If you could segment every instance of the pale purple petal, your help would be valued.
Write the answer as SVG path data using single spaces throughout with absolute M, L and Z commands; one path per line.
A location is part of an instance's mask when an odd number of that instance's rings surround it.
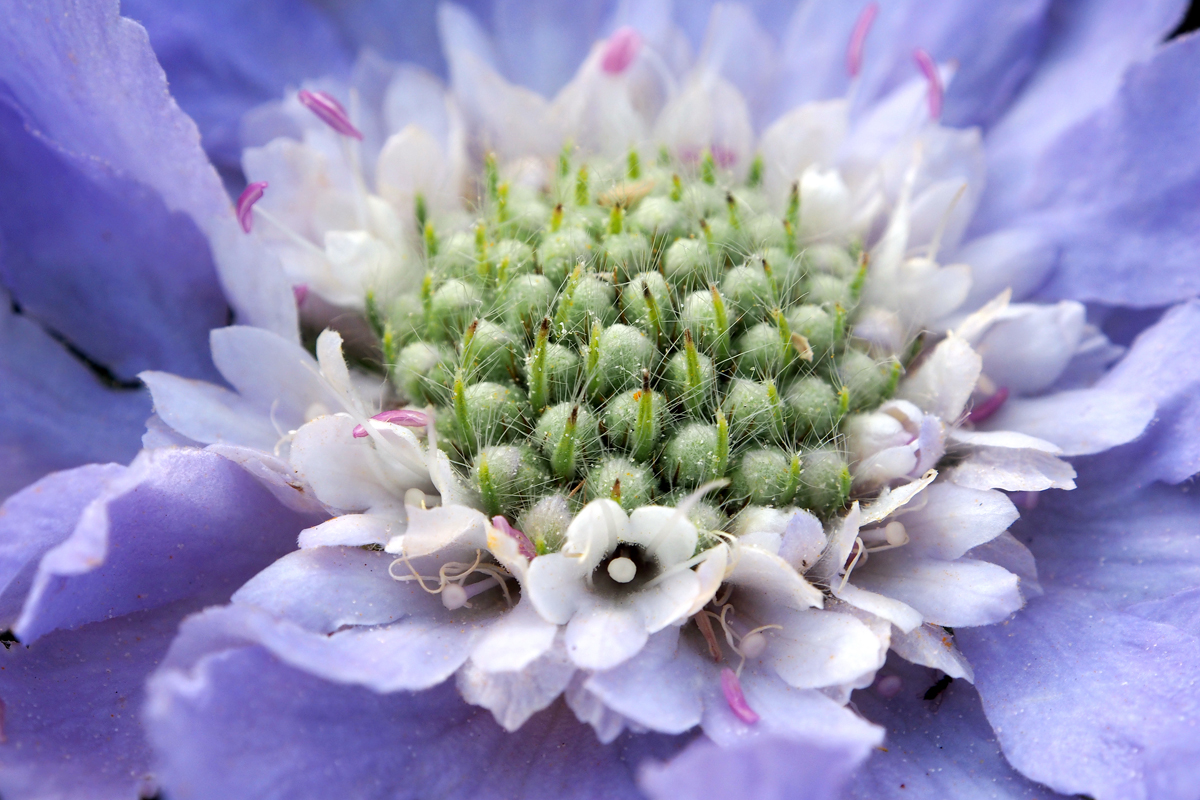
M 1200 678 L 1200 639 L 1173 627 L 1114 610 L 1098 598 L 1078 592 L 1062 591 L 1032 600 L 1027 608 L 1005 625 L 958 631 L 958 643 L 973 665 L 984 708 L 1009 761 L 1029 777 L 1067 794 L 1087 794 L 1100 800 L 1131 797 L 1191 798 L 1200 779 L 1200 741 L 1195 722 L 1200 716 L 1200 698 L 1195 688 Z
M 938 672 L 891 657 L 873 687 L 853 693 L 852 700 L 863 716 L 887 728 L 887 739 L 850 781 L 844 800 L 899 800 L 903 798 L 945 797 L 960 800 L 1054 800 L 1060 796 L 1024 778 L 1006 762 L 997 739 L 981 709 L 977 693 L 969 683 L 958 679 L 927 701 L 924 696 L 938 684 Z
M 144 452 L 123 476 L 113 481 L 85 510 L 70 537 L 44 555 L 15 632 L 26 643 L 58 628 L 70 628 L 191 597 L 196 604 L 219 602 L 260 569 L 295 547 L 295 535 L 315 518 L 285 510 L 266 489 L 237 465 L 219 456 L 197 450 L 173 449 Z

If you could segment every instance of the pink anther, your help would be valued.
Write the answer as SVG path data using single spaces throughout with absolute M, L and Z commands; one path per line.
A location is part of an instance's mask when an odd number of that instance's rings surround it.
M 617 75 L 623 73 L 632 63 L 640 51 L 643 41 L 639 33 L 631 27 L 625 26 L 615 31 L 608 39 L 601 57 L 600 65 L 602 70 L 608 74 Z
M 731 710 L 738 719 L 748 724 L 753 724 L 759 721 L 759 715 L 750 708 L 746 700 L 737 675 L 731 668 L 724 668 L 721 673 L 722 692 Z
M 309 292 L 309 288 L 307 284 L 297 284 L 292 287 L 296 304 L 298 307 L 303 305 L 306 298 Z
M 382 412 L 371 419 L 410 428 L 423 428 L 430 424 L 430 416 L 422 411 L 410 409 L 397 409 Z M 358 425 L 353 430 L 352 434 L 354 438 L 364 438 L 369 434 L 363 425 Z
M 516 541 L 521 554 L 527 558 L 532 559 L 538 555 L 535 547 L 526 534 L 512 526 L 505 517 L 498 515 L 492 518 L 492 523 L 494 527 Z
M 363 139 L 362 133 L 352 124 L 344 107 L 331 95 L 326 92 L 320 91 L 300 90 L 297 95 L 299 102 L 311 111 L 319 118 L 338 133 L 359 140 Z
M 973 423 L 979 423 L 993 416 L 1004 404 L 1008 398 L 1010 393 L 1007 387 L 999 387 L 992 395 L 974 406 L 968 415 L 967 420 Z
M 866 38 L 879 12 L 879 4 L 873 1 L 863 9 L 853 27 L 846 55 L 846 67 L 849 77 L 854 78 L 858 76 L 861 70 Z
M 253 221 L 252 208 L 263 196 L 265 189 L 269 187 L 267 182 L 255 182 L 248 185 L 239 196 L 235 205 L 237 218 L 241 226 L 246 233 L 251 233 Z
M 944 89 L 941 80 L 940 74 L 936 64 L 928 52 L 918 47 L 914 52 L 914 58 L 918 66 L 928 82 L 928 102 L 931 119 L 939 119 L 942 111 Z

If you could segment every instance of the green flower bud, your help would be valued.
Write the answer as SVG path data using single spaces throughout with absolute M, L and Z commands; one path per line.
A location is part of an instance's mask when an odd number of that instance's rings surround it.
M 788 239 L 782 220 L 778 217 L 767 214 L 758 214 L 753 216 L 746 222 L 745 227 L 747 239 L 753 246 L 761 248 L 778 248 L 782 251 L 786 250 Z
M 803 459 L 804 468 L 801 477 L 795 502 L 813 511 L 819 516 L 828 518 L 843 508 L 849 496 L 851 485 L 851 476 L 845 459 L 835 451 L 824 449 L 805 453 Z
M 393 382 L 408 401 L 414 403 L 436 402 L 447 397 L 446 380 L 452 373 L 453 353 L 446 347 L 426 342 L 415 342 L 402 348 L 399 352 L 393 375 Z
M 756 382 L 744 379 L 735 379 L 732 383 L 721 409 L 728 418 L 732 437 L 737 443 L 749 439 L 769 440 L 781 438 L 786 430 L 784 411 L 774 383 L 770 381 Z
M 487 320 L 480 319 L 472 322 L 464 335 L 461 351 L 460 361 L 468 380 L 503 381 L 512 381 L 516 376 L 515 353 L 520 346 L 517 337 L 507 330 Z
M 551 281 L 542 275 L 530 274 L 519 276 L 510 282 L 503 291 L 502 305 L 505 323 L 512 330 L 532 334 L 541 322 L 550 312 L 557 291 Z
M 459 279 L 451 279 L 442 284 L 432 295 L 430 309 L 430 322 L 433 327 L 441 332 L 445 338 L 452 341 L 460 338 L 464 330 L 477 315 L 482 305 L 482 297 L 475 287 Z
M 630 226 L 652 238 L 669 238 L 680 235 L 685 229 L 685 220 L 680 205 L 666 197 L 649 197 L 642 200 L 629 216 Z
M 736 370 L 738 375 L 748 378 L 764 379 L 778 377 L 795 359 L 795 351 L 789 339 L 785 341 L 778 326 L 763 322 L 750 328 L 738 338 L 735 347 L 737 354 Z
M 764 309 L 773 308 L 775 304 L 771 283 L 762 267 L 748 264 L 728 270 L 721 285 L 721 293 L 728 300 L 734 319 L 746 324 L 762 319 Z
M 616 321 L 616 290 L 610 282 L 592 274 L 586 274 L 577 267 L 568 280 L 553 320 L 556 332 L 561 336 L 572 336 L 579 338 L 587 336 L 594 320 L 606 326 Z
M 819 244 L 810 247 L 804 251 L 803 260 L 809 272 L 815 274 L 825 274 L 848 281 L 854 278 L 858 270 L 858 265 L 856 261 L 845 248 L 831 244 Z
M 836 372 L 839 380 L 848 389 L 850 396 L 850 408 L 855 411 L 869 410 L 879 405 L 894 391 L 899 375 L 899 363 L 894 361 L 879 363 L 868 355 L 856 350 L 847 350 L 837 362 Z
M 489 445 L 508 442 L 528 430 L 525 415 L 526 397 L 519 388 L 496 383 L 485 382 L 464 386 L 461 380 L 455 380 L 453 398 L 459 441 L 469 453 Z
M 585 488 L 589 500 L 607 498 L 616 500 L 628 513 L 641 506 L 651 504 L 657 491 L 657 481 L 649 468 L 620 457 L 611 457 L 603 460 L 590 469 L 587 476 Z
M 404 345 L 414 340 L 424 333 L 425 324 L 424 309 L 419 296 L 413 293 L 406 293 L 395 298 L 387 309 L 385 320 L 385 329 L 390 329 L 397 345 Z
M 785 316 L 791 332 L 803 336 L 814 354 L 814 359 L 818 360 L 831 356 L 839 336 L 837 317 L 819 306 L 813 305 L 800 305 L 788 311 Z
M 497 283 L 502 284 L 516 276 L 529 274 L 535 271 L 534 250 L 525 242 L 512 239 L 505 239 L 498 242 L 490 250 L 488 257 Z
M 651 457 L 661 439 L 668 420 L 665 397 L 649 389 L 647 373 L 644 388 L 623 393 L 609 400 L 602 415 L 608 440 L 612 446 L 628 451 L 635 460 L 643 461 Z
M 730 329 L 729 310 L 721 293 L 713 289 L 691 293 L 684 301 L 680 315 L 680 324 L 690 332 L 697 346 L 712 355 L 717 364 L 722 364 L 729 355 L 730 343 Z
M 475 457 L 471 470 L 471 478 L 481 497 L 485 511 L 489 516 L 502 515 L 514 517 L 537 497 L 551 481 L 542 459 L 528 446 L 495 446 L 485 448 Z
M 609 271 L 615 271 L 620 279 L 625 280 L 631 276 L 650 268 L 652 259 L 652 251 L 649 241 L 639 233 L 619 233 L 606 236 L 602 241 L 601 249 L 604 268 Z
M 695 289 L 707 286 L 710 282 L 714 281 L 719 273 L 706 240 L 691 238 L 681 238 L 676 240 L 667 248 L 663 260 L 663 271 L 666 277 L 673 285 Z
M 595 369 L 595 389 L 601 395 L 607 396 L 641 385 L 643 371 L 654 369 L 657 352 L 653 342 L 642 332 L 633 327 L 617 324 L 603 330 L 599 339 L 598 360 Z
M 600 437 L 598 420 L 586 405 L 564 402 L 549 408 L 541 415 L 534 433 L 534 442 L 550 463 L 552 472 L 559 477 L 568 480 L 574 477 L 587 462 L 600 453 Z
M 653 341 L 663 344 L 674 335 L 674 315 L 669 288 L 663 276 L 657 272 L 642 272 L 623 287 L 621 294 L 621 303 L 625 318 L 629 324 L 639 328 L 650 336 Z
M 799 456 L 790 456 L 775 448 L 764 448 L 748 451 L 742 456 L 731 478 L 730 494 L 734 497 L 742 498 L 753 504 L 782 507 L 791 502 L 796 493 L 801 478 L 801 461 Z
M 829 307 L 839 306 L 848 309 L 853 307 L 854 301 L 851 290 L 851 282 L 831 275 L 821 274 L 810 275 L 806 300 L 810 303 L 823 305 Z
M 565 228 L 546 237 L 538 249 L 538 255 L 544 274 L 556 288 L 561 286 L 576 266 L 580 264 L 587 265 L 591 263 L 594 244 L 587 232 L 579 228 Z
M 711 358 L 698 352 L 693 342 L 691 331 L 684 329 L 684 349 L 678 351 L 672 355 L 667 364 L 664 376 L 664 385 L 669 396 L 680 401 L 687 412 L 694 417 L 701 417 L 711 408 L 715 401 L 717 389 L 717 375 Z
M 532 350 L 528 354 L 524 363 L 524 374 L 530 395 L 530 402 L 536 415 L 547 405 L 575 396 L 580 387 L 582 375 L 582 361 L 574 350 L 548 341 L 548 323 L 544 320 Z
M 556 494 L 542 498 L 518 517 L 517 528 L 526 534 L 535 547 L 539 555 L 558 551 L 562 547 L 567 529 L 574 516 L 571 501 L 561 494 Z
M 691 423 L 684 427 L 668 442 L 661 465 L 663 477 L 669 485 L 686 489 L 693 489 L 705 483 L 721 477 L 718 473 L 719 459 L 719 426 L 700 423 Z
M 723 266 L 728 261 L 732 261 L 745 253 L 749 246 L 748 240 L 739 223 L 735 225 L 727 218 L 719 217 L 707 219 L 709 230 L 708 236 L 713 253 L 719 266 Z
M 444 278 L 461 278 L 476 274 L 477 256 L 475 238 L 474 234 L 461 231 L 439 240 L 437 254 L 430 259 L 430 267 L 435 274 Z
M 784 394 L 784 404 L 790 427 L 797 438 L 813 437 L 824 438 L 831 433 L 839 420 L 839 396 L 826 381 L 816 376 L 807 376 L 792 382 Z
M 760 252 L 759 257 L 772 280 L 778 296 L 781 302 L 792 303 L 801 299 L 807 291 L 807 273 L 802 259 L 789 256 L 783 248 L 767 248 Z

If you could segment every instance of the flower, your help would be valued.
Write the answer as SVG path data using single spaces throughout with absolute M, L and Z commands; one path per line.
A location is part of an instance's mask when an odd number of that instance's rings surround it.
M 147 452 L 124 473 L 120 467 L 87 467 L 46 478 L 5 507 L 14 530 L 37 529 L 33 539 L 10 535 L 10 581 L 3 600 L 14 613 L 18 638 L 33 645 L 8 675 L 5 700 L 22 694 L 40 672 L 75 677 L 69 653 L 98 654 L 147 630 L 138 665 L 121 674 L 122 686 L 138 687 L 150 663 L 164 664 L 150 680 L 146 729 L 156 755 L 155 778 L 143 778 L 148 750 L 136 724 L 121 728 L 136 744 L 132 760 L 104 758 L 83 765 L 115 789 L 137 782 L 204 795 L 246 791 L 246 787 L 351 790 L 369 780 L 468 791 L 488 780 L 488 789 L 510 794 L 524 779 L 503 751 L 525 734 L 572 742 L 566 773 L 539 771 L 538 785 L 557 796 L 590 791 L 578 785 L 585 762 L 598 791 L 621 795 L 635 791 L 624 755 L 670 757 L 688 740 L 632 734 L 610 749 L 584 744 L 562 704 L 545 705 L 564 689 L 567 707 L 606 739 L 627 725 L 677 731 L 699 706 L 705 735 L 674 761 L 639 773 L 643 791 L 667 795 L 696 788 L 682 773 L 701 757 L 733 776 L 756 771 L 728 791 L 768 796 L 802 775 L 818 756 L 837 766 L 814 785 L 834 791 L 878 741 L 878 732 L 839 705 L 878 668 L 888 645 L 907 658 L 979 678 L 984 709 L 992 719 L 1018 720 L 1029 691 L 1021 685 L 1022 664 L 1036 663 L 1040 683 L 1069 673 L 1081 689 L 1046 715 L 1060 739 L 1073 741 L 1092 689 L 1112 689 L 1089 665 L 1024 655 L 1044 638 L 1074 637 L 1075 647 L 1116 663 L 1131 651 L 1093 645 L 1131 630 L 1160 646 L 1175 670 L 1116 723 L 1137 745 L 1115 760 L 1110 738 L 1086 737 L 1087 748 L 1046 750 L 1039 729 L 1006 723 L 998 730 L 1006 756 L 1024 773 L 1063 791 L 1141 791 L 1144 784 L 1176 781 L 1188 752 L 1188 732 L 1173 725 L 1194 649 L 1186 615 L 1188 570 L 1166 570 L 1154 588 L 1115 594 L 1081 567 L 1116 537 L 1078 549 L 1046 545 L 1037 510 L 1018 533 L 1047 556 L 1052 570 L 1035 578 L 1028 550 L 1004 533 L 1012 508 L 990 487 L 1066 485 L 1069 468 L 1056 455 L 1097 453 L 1135 438 L 1158 415 L 1147 436 L 1112 456 L 1095 456 L 1079 470 L 1124 503 L 1108 519 L 1141 512 L 1138 496 L 1178 497 L 1168 489 L 1129 487 L 1195 473 L 1186 422 L 1193 361 L 1173 344 L 1190 336 L 1195 309 L 1176 309 L 1135 342 L 1131 355 L 1102 379 L 1115 353 L 1105 338 L 1079 325 L 1078 307 L 987 306 L 990 318 L 950 319 L 954 309 L 980 307 L 1007 284 L 1023 297 L 1048 274 L 1056 248 L 1063 250 L 1048 287 L 1086 300 L 1169 302 L 1191 291 L 1185 280 L 1125 285 L 1122 294 L 1079 277 L 1098 224 L 1119 242 L 1132 229 L 1184 252 L 1192 241 L 1178 220 L 1130 227 L 1146 208 L 1159 209 L 1162 184 L 1149 179 L 1117 204 L 1095 203 L 1104 191 L 1057 188 L 1078 169 L 1048 170 L 1040 187 L 1021 183 L 1033 171 L 1031 153 L 1116 148 L 1137 115 L 1127 112 L 1136 87 L 1161 96 L 1164 62 L 1187 68 L 1190 39 L 1168 47 L 1112 98 L 1128 59 L 1091 58 L 1088 35 L 1116 30 L 1129 53 L 1146 53 L 1172 9 L 1158 9 L 1124 25 L 1119 12 L 1096 15 L 1111 27 L 1055 16 L 1041 61 L 1033 48 L 1042 16 L 1005 19 L 1002 54 L 957 49 L 974 41 L 971 25 L 949 12 L 936 33 L 903 7 L 827 14 L 804 7 L 790 27 L 790 45 L 803 41 L 806 30 L 841 30 L 856 78 L 851 101 L 776 123 L 783 153 L 814 149 L 809 160 L 752 162 L 757 129 L 810 93 L 838 97 L 846 86 L 839 59 L 812 70 L 821 48 L 781 50 L 744 8 L 718 8 L 695 70 L 688 74 L 685 36 L 662 17 L 635 22 L 593 48 L 576 81 L 552 104 L 500 77 L 492 67 L 498 60 L 489 38 L 469 14 L 449 6 L 440 12 L 455 97 L 461 101 L 473 141 L 502 157 L 483 174 L 496 223 L 518 230 L 552 214 L 522 181 L 545 181 L 532 162 L 504 163 L 527 153 L 550 155 L 565 127 L 597 133 L 596 150 L 644 129 L 668 145 L 666 165 L 694 162 L 701 179 L 672 198 L 623 187 L 608 218 L 590 209 L 588 178 L 581 175 L 585 200 L 564 214 L 568 230 L 590 230 L 618 268 L 655 249 L 637 238 L 683 219 L 672 219 L 672 202 L 713 225 L 702 228 L 705 246 L 732 253 L 743 236 L 741 224 L 782 247 L 784 255 L 731 265 L 719 288 L 687 296 L 677 330 L 667 280 L 685 284 L 713 266 L 681 250 L 682 273 L 615 276 L 625 291 L 618 309 L 603 283 L 568 267 L 558 280 L 569 281 L 571 305 L 603 314 L 607 304 L 630 324 L 596 329 L 564 313 L 562 332 L 537 325 L 536 280 L 508 318 L 479 317 L 485 298 L 472 296 L 469 276 L 430 286 L 424 316 L 399 299 L 380 310 L 379 295 L 353 293 L 362 275 L 395 270 L 367 253 L 386 238 L 386 228 L 365 217 L 325 244 L 324 259 L 359 271 L 347 284 L 312 279 L 335 302 L 354 306 L 362 294 L 365 323 L 381 336 L 386 360 L 420 379 L 399 381 L 398 390 L 434 409 L 387 409 L 354 387 L 339 338 L 328 332 L 318 340 L 319 372 L 294 398 L 285 380 L 233 381 L 240 395 L 162 375 L 154 394 L 164 424 L 153 422 L 148 443 L 210 442 L 210 454 L 193 448 Z M 545 669 L 485 670 L 471 633 L 475 623 L 443 625 L 443 644 L 457 641 L 463 697 L 486 706 L 517 738 L 495 734 L 441 688 L 414 695 L 365 693 L 351 684 L 398 687 L 380 665 L 389 638 L 412 656 L 420 612 L 402 618 L 400 594 L 426 600 L 432 620 L 466 610 L 479 622 L 478 638 L 525 613 L 537 602 L 518 602 L 510 612 L 477 600 L 510 582 L 536 595 L 530 580 L 546 564 L 591 551 L 563 523 L 565 495 L 553 492 L 579 473 L 594 505 L 612 496 L 640 519 L 680 514 L 645 505 L 665 489 L 687 489 L 732 467 L 730 491 L 750 502 L 735 527 L 720 516 L 729 496 L 696 503 L 686 522 L 700 549 L 638 564 L 630 533 L 621 556 L 607 560 L 612 581 L 673 561 L 681 582 L 713 588 L 691 596 L 692 626 L 676 619 L 611 668 L 574 673 L 565 636 L 534 657 Z M 194 216 L 208 235 L 233 304 L 247 318 L 290 338 L 288 282 L 313 273 L 275 266 L 287 243 L 229 237 L 234 209 L 217 203 L 221 224 Z M 788 453 L 774 447 L 807 436 L 852 409 L 891 427 L 878 442 L 865 442 L 860 462 L 896 449 L 890 467 L 855 487 L 850 469 L 829 445 Z M 1046 590 L 1009 623 L 1024 633 L 1017 644 L 1005 641 L 1006 625 L 954 632 L 962 653 L 913 624 L 903 637 L 880 618 L 837 598 L 870 595 L 936 623 L 963 612 L 963 624 L 992 621 L 1041 585 Z M 785 315 L 800 297 L 734 337 L 722 316 L 757 315 L 772 290 L 790 292 L 769 267 L 787 263 L 790 235 L 814 245 L 804 296 L 848 313 Z M 894 735 L 888 749 L 916 751 L 926 709 L 912 709 L 903 686 L 921 677 L 896 660 L 861 696 Z M 408 582 L 378 580 L 382 555 L 340 548 L 338 536 L 365 537 L 416 567 L 436 567 L 439 599 L 424 596 Z M 962 685 L 941 682 L 923 693 L 970 718 L 961 747 L 983 747 L 987 770 L 1012 781 Z M 986 571 L 996 577 L 996 600 L 960 608 L 928 566 Z M 831 654 L 856 654 L 831 672 L 816 664 L 780 668 L 798 631 L 824 630 Z M 56 698 L 8 703 L 18 748 L 53 730 Z M 714 189 L 728 177 L 764 181 L 786 163 L 772 224 L 768 205 L 740 204 Z M 192 521 L 213 535 L 179 541 L 184 550 L 201 541 L 174 569 L 192 568 L 202 577 L 185 583 L 152 573 Z M 769 377 L 828 363 L 841 390 L 828 396 L 815 382 L 782 394 Z M 937 118 L 987 127 L 995 188 L 979 194 L 979 137 L 930 124 Z M 371 133 L 311 87 L 308 108 L 343 137 Z M 854 233 L 872 242 L 873 272 L 839 272 L 838 249 Z M 834 519 L 831 549 L 815 517 L 789 504 L 837 519 L 850 491 L 889 486 L 873 506 L 853 505 L 845 520 Z M 713 428 L 691 423 L 664 452 L 665 477 L 652 457 L 673 414 L 715 414 Z M 37 758 L 10 761 L 3 772 L 5 792 L 39 791 Z M 267 566 L 227 607 L 208 611 L 185 622 L 178 640 L 163 659 L 164 643 L 182 614 L 225 597 L 252 572 Z M 471 237 L 445 237 L 447 263 L 467 257 L 492 265 L 487 230 L 473 257 Z M 1075 69 L 1091 70 L 1090 90 L 1072 95 L 1065 114 L 1039 114 L 1046 103 L 1062 104 L 1061 87 Z M 820 143 L 801 147 L 790 134 L 832 129 L 848 153 L 821 161 Z M 511 69 L 564 61 L 551 50 L 498 49 Z M 919 330 L 954 331 L 917 366 L 907 343 Z M 660 392 L 649 372 L 659 354 L 678 360 L 678 386 Z M 917 785 L 898 765 L 876 754 L 857 780 L 903 775 L 900 786 Z M 245 703 L 288 736 L 244 738 Z M 464 503 L 514 513 L 526 510 L 527 539 L 501 516 L 467 518 Z M 529 257 L 519 246 L 496 251 L 496 279 L 507 280 Z M 443 244 L 445 216 L 402 244 L 415 250 Z M 823 609 L 790 607 L 771 587 L 791 585 L 793 602 L 817 584 Z M 714 619 L 743 663 L 735 669 L 704 661 L 720 650 Z M 314 546 L 275 561 L 285 531 L 304 530 Z M 987 522 L 964 536 L 946 515 L 986 508 Z M 373 743 L 392 730 L 413 758 L 380 758 Z M 1160 668 L 1157 654 L 1126 662 L 1114 674 L 1134 677 Z M 870 23 L 899 44 L 882 58 L 870 56 Z M 598 462 L 591 424 L 627 455 Z M 642 703 L 638 687 L 678 688 L 678 702 Z M 391 359 L 387 335 L 417 337 L 417 349 Z M 289 417 L 266 449 L 276 401 L 290 401 Z M 528 395 L 473 370 L 506 370 L 529 389 Z M 963 269 L 936 263 L 955 252 L 978 268 L 968 288 Z M 1115 276 L 1130 268 L 1130 248 L 1105 252 Z M 345 416 L 321 415 L 313 399 L 332 393 Z M 597 333 L 577 359 L 559 338 Z M 1153 158 L 1122 165 L 1129 173 L 1161 176 Z M 628 172 L 651 168 L 652 155 L 628 149 Z M 256 251 L 261 266 L 230 270 L 232 255 Z M 911 480 L 928 459 L 943 469 L 937 482 Z M 919 38 L 914 81 L 898 70 Z M 105 714 L 108 687 L 88 697 L 97 718 Z M 592 126 L 583 110 L 602 108 L 611 130 Z M 135 520 L 164 514 L 157 539 Z M 565 83 L 568 70 L 537 78 L 538 89 Z M 215 455 L 223 451 L 248 466 L 260 484 Z M 1106 475 L 1106 465 L 1132 458 L 1136 470 Z M 858 342 L 846 348 L 841 328 L 854 317 Z M 553 417 L 535 431 L 522 406 Z M 307 324 L 324 324 L 330 309 L 307 309 Z M 208 518 L 187 513 L 206 490 Z M 835 349 L 822 348 L 819 334 L 827 318 Z M 497 10 L 497 26 L 522 18 L 513 9 Z M 475 561 L 451 560 L 456 548 L 476 549 Z M 368 339 L 345 337 L 352 360 Z M 769 76 L 807 74 L 809 79 L 771 84 Z M 1022 352 L 1010 345 L 1034 338 L 1046 345 Z M 1173 276 L 1182 260 L 1164 259 L 1161 275 Z M 424 440 L 403 422 L 429 421 Z M 465 363 L 451 375 L 437 369 L 454 357 Z M 581 385 L 586 403 L 557 395 Z M 261 548 L 239 547 L 241 536 L 259 536 Z M 466 777 L 471 764 L 504 763 Z M 368 724 L 366 743 L 346 723 Z M 329 39 L 317 39 L 317 52 L 336 53 Z M 288 362 L 310 370 L 307 360 L 293 351 Z M 344 590 L 324 581 L 345 571 Z M 1129 719 L 1172 719 L 1156 728 Z M 1111 187 L 1112 172 L 1087 176 Z M 552 602 L 568 583 L 549 584 Z M 322 766 L 318 784 L 303 767 Z M 296 19 L 324 24 L 309 10 Z M 329 589 L 305 594 L 306 581 Z

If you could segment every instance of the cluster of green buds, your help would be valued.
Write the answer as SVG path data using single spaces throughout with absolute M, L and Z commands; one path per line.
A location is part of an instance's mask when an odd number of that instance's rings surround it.
M 854 242 L 801 247 L 796 238 L 801 210 L 795 187 L 785 213 L 771 212 L 761 189 L 762 165 L 756 161 L 747 180 L 734 185 L 707 154 L 695 165 L 683 165 L 662 151 L 653 166 L 644 166 L 636 151 L 616 164 L 575 163 L 565 150 L 548 188 L 502 182 L 494 159 L 487 159 L 475 224 L 467 230 L 440 231 L 418 198 L 415 220 L 422 233 L 425 273 L 420 294 L 368 303 L 368 316 L 381 340 L 383 357 L 400 402 L 435 408 L 439 444 L 478 492 L 486 513 L 518 520 L 542 552 L 553 551 L 574 509 L 594 498 L 613 498 L 627 510 L 653 503 L 671 505 L 705 483 L 726 480 L 690 512 L 701 531 L 720 530 L 745 506 L 800 506 L 825 519 L 844 509 L 852 485 L 838 427 L 847 413 L 875 408 L 895 389 L 900 363 L 878 361 L 847 335 L 866 276 L 865 259 Z

